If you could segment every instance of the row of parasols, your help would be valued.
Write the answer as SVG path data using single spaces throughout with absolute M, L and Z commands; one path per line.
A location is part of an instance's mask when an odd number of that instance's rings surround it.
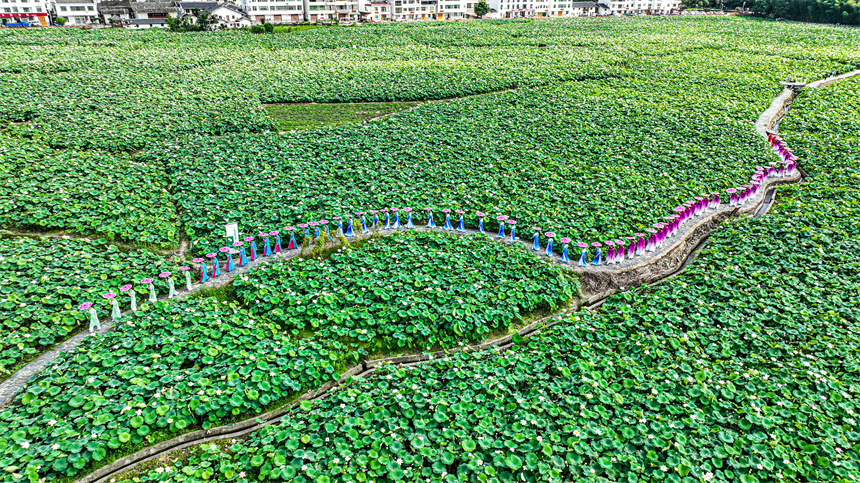
M 260 232 L 258 236 L 263 244 L 262 254 L 258 253 L 256 238 L 250 236 L 218 250 L 225 261 L 225 272 L 230 272 L 257 259 L 299 248 L 295 233 L 300 231 L 309 245 L 322 238 L 332 241 L 341 236 L 350 237 L 370 233 L 375 227 L 383 230 L 414 229 L 413 210 L 407 207 L 371 210 L 346 217 L 334 216 L 331 221 L 323 220 L 284 227 L 284 231 L 289 233 L 288 245 L 282 248 L 280 231 Z M 654 224 L 641 233 L 617 239 L 591 243 L 581 242 L 575 244 L 581 250 L 577 266 L 594 266 L 619 264 L 657 250 L 669 239 L 675 236 L 688 221 L 720 208 L 722 201 L 720 193 L 714 192 L 700 195 L 675 208 L 673 214 L 664 217 L 664 221 Z M 791 177 L 797 173 L 797 157 L 777 133 L 768 133 L 768 140 L 773 151 L 782 160 L 766 166 L 758 166 L 755 173 L 747 184 L 726 190 L 729 200 L 728 207 L 739 207 L 758 195 L 767 179 Z M 444 220 L 441 227 L 436 224 L 432 207 L 426 207 L 427 217 L 425 227 L 461 232 L 465 232 L 465 210 L 442 209 Z M 191 260 L 200 267 L 198 282 L 203 283 L 222 274 L 218 252 Z M 553 258 L 555 233 L 534 226 L 531 248 Z M 496 237 L 517 243 L 516 221 L 503 215 L 495 217 L 499 227 Z M 94 305 L 88 302 L 80 305 L 79 309 L 87 311 L 90 317 L 90 332 L 101 327 Z M 111 302 L 111 318 L 117 320 L 121 318 L 117 294 L 111 291 L 102 296 Z M 168 291 L 167 298 L 176 297 L 172 272 L 162 272 L 157 276 L 166 282 Z M 570 238 L 560 237 L 561 251 L 558 259 L 563 263 L 570 263 L 569 250 Z M 118 290 L 129 297 L 131 310 L 137 311 L 137 299 L 131 284 L 122 287 Z M 157 301 L 155 279 L 145 278 L 139 282 L 148 286 L 150 303 Z M 186 287 L 189 291 L 193 289 L 191 267 L 182 265 L 179 269 L 183 274 Z M 477 211 L 478 232 L 485 233 L 484 224 L 485 214 Z M 541 232 L 547 240 L 545 247 L 540 244 Z M 456 226 L 452 221 L 452 212 L 457 217 Z M 593 248 L 593 256 L 589 252 L 589 247 Z

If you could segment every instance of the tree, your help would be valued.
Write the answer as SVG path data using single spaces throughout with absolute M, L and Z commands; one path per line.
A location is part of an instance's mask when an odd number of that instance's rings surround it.
M 66 18 L 62 17 L 58 17 L 56 18 L 56 22 L 59 26 L 63 26 L 67 22 Z
M 481 18 L 485 15 L 490 12 L 490 8 L 485 0 L 481 0 L 480 2 L 475 5 L 474 10 L 475 15 Z
M 274 25 L 271 23 L 267 22 L 263 24 L 263 28 L 264 27 L 266 33 L 273 33 L 274 29 Z
M 211 12 L 207 11 L 202 11 L 196 8 L 192 10 L 193 14 L 196 18 L 196 24 L 200 31 L 210 30 L 211 26 L 217 22 L 217 19 L 211 15 Z
M 193 32 L 210 30 L 217 22 L 217 18 L 211 15 L 210 11 L 204 11 L 196 8 L 191 11 L 195 21 L 191 23 L 189 16 L 185 16 L 180 19 L 173 18 L 169 13 L 165 19 L 170 30 L 174 32 Z

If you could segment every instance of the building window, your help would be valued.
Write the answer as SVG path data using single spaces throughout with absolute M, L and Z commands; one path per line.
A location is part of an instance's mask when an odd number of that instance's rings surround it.
M 67 7 L 63 6 L 60 7 L 61 11 L 67 11 Z

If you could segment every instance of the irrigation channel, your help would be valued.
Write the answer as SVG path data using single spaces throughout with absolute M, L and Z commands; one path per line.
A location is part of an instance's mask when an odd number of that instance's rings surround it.
M 644 285 L 654 285 L 681 273 L 705 245 L 711 232 L 728 218 L 745 215 L 755 218 L 765 215 L 773 204 L 777 185 L 800 182 L 806 175 L 800 168 L 800 174 L 782 178 L 768 178 L 759 193 L 742 206 L 730 206 L 724 203 L 715 209 L 705 210 L 701 215 L 691 218 L 682 230 L 653 252 L 618 264 L 579 267 L 573 262 L 562 262 L 558 254 L 547 255 L 543 250 L 534 253 L 578 274 L 582 293 L 561 312 L 537 320 L 522 328 L 516 333 L 475 345 L 437 352 L 368 360 L 345 371 L 339 381 L 330 381 L 314 391 L 309 391 L 293 401 L 275 410 L 234 424 L 187 433 L 123 457 L 79 479 L 76 483 L 105 483 L 145 462 L 182 449 L 208 442 L 230 438 L 238 438 L 266 426 L 277 423 L 289 409 L 296 407 L 302 401 L 324 398 L 330 389 L 353 377 L 365 377 L 382 364 L 413 365 L 459 351 L 478 351 L 493 348 L 505 350 L 512 346 L 514 334 L 526 338 L 559 322 L 565 313 L 581 309 L 595 310 L 611 295 Z M 0 385 L 0 407 L 8 405 L 32 375 L 56 359 L 59 353 L 72 349 L 91 334 L 82 332 L 47 352 L 18 371 Z M 194 285 L 190 291 L 184 288 L 177 290 L 176 298 L 183 298 L 197 292 L 229 284 L 236 277 L 260 264 L 300 256 L 301 250 L 296 249 L 256 260 L 204 283 Z M 756 131 L 764 137 L 775 130 L 798 91 L 786 87 L 756 121 Z M 798 88 L 815 88 L 860 74 L 860 69 L 842 75 L 813 82 Z M 351 241 L 355 241 L 374 236 L 386 236 L 398 230 L 375 230 L 369 233 L 357 234 Z M 501 243 L 521 243 L 525 249 L 531 249 L 531 240 L 500 239 L 490 232 L 487 237 Z M 99 333 L 111 331 L 117 321 L 105 320 Z M 449 231 L 461 235 L 478 235 L 477 230 Z M 415 227 L 421 230 L 441 230 L 441 228 Z

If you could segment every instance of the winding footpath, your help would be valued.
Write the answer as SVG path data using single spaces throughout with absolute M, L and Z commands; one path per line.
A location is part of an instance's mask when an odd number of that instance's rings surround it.
M 595 310 L 609 295 L 645 284 L 652 285 L 681 273 L 704 245 L 709 234 L 725 220 L 738 215 L 763 216 L 772 207 L 776 185 L 802 181 L 803 176 L 797 174 L 790 177 L 767 179 L 758 194 L 739 207 L 724 203 L 688 220 L 678 233 L 653 252 L 617 264 L 577 267 L 578 252 L 571 262 L 562 262 L 560 256 L 554 253 L 548 256 L 544 250 L 533 252 L 549 261 L 578 274 L 584 292 L 561 312 L 530 323 L 516 332 L 524 338 L 558 323 L 566 312 L 583 308 Z M 126 456 L 79 479 L 79 483 L 105 483 L 140 464 L 174 451 L 215 440 L 239 437 L 279 421 L 286 412 L 303 401 L 324 398 L 328 391 L 350 377 L 361 377 L 369 374 L 382 364 L 412 365 L 460 350 L 473 351 L 495 348 L 503 350 L 511 346 L 514 333 L 501 338 L 454 350 L 428 354 L 420 354 L 365 361 L 347 370 L 338 381 L 331 381 L 314 391 L 309 391 L 296 400 L 275 410 L 235 424 L 187 433 Z M 0 407 L 9 405 L 33 375 L 54 361 L 60 353 L 72 350 L 91 334 L 84 331 L 67 340 L 28 364 L 0 384 Z M 263 257 L 202 284 L 194 284 L 191 290 L 177 288 L 177 298 L 183 298 L 198 292 L 230 284 L 234 278 L 263 263 L 297 257 L 303 253 L 297 249 Z M 774 130 L 797 94 L 794 90 L 786 88 L 772 102 L 768 109 L 762 113 L 755 125 L 757 132 L 766 138 L 769 131 Z M 815 88 L 860 74 L 860 69 L 842 75 L 807 84 L 804 88 Z M 518 243 L 528 250 L 532 248 L 531 240 L 500 238 L 489 230 L 485 236 L 502 243 Z M 352 242 L 375 236 L 387 236 L 399 230 L 376 230 L 351 238 Z M 104 320 L 100 334 L 113 330 L 117 320 Z M 448 231 L 460 235 L 477 235 L 477 230 Z M 441 230 L 441 228 L 415 227 L 420 230 Z

